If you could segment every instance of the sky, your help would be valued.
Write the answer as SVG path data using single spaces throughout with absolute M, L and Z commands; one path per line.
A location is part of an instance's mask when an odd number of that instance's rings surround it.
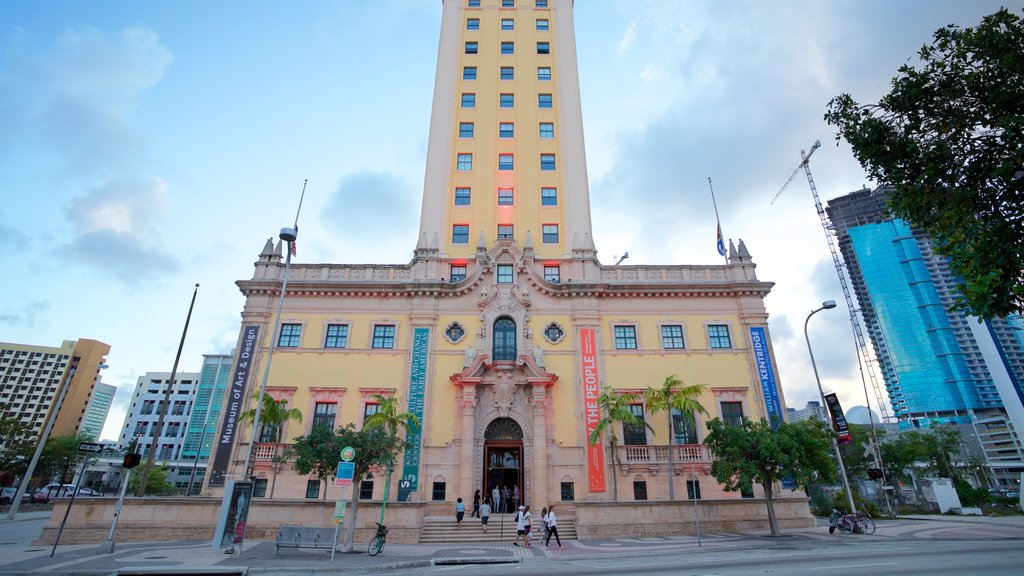
M 199 371 L 203 354 L 230 352 L 238 337 L 243 299 L 234 281 L 249 278 L 265 241 L 292 223 L 304 180 L 309 181 L 301 216 L 297 263 L 408 263 L 416 242 L 441 12 L 439 0 L 149 2 L 0 0 L 0 249 L 6 274 L 0 298 L 0 341 L 59 346 L 64 339 L 93 338 L 112 345 L 102 380 L 120 388 L 101 437 L 116 439 L 138 375 L 171 370 L 195 283 L 201 284 L 178 371 Z M 627 264 L 716 264 L 715 217 L 707 184 L 712 177 L 724 236 L 745 241 L 762 280 L 776 283 L 766 303 L 781 384 L 789 406 L 800 408 L 818 395 L 803 335 L 803 321 L 823 300 L 835 299 L 840 307 L 814 315 L 809 331 L 824 388 L 836 392 L 846 407 L 866 403 L 848 312 L 806 178 L 798 173 L 774 204 L 770 202 L 816 140 L 822 143 L 810 163 L 822 201 L 874 184 L 823 118 L 829 99 L 845 91 L 861 102 L 873 102 L 887 92 L 892 78 L 940 26 L 973 26 L 1003 5 L 1019 13 L 1022 1 L 956 0 L 649 0 L 578 0 L 574 12 L 595 244 L 605 265 L 628 251 Z

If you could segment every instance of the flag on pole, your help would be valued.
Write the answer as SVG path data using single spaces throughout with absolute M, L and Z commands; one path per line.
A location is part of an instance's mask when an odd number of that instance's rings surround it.
M 295 241 L 291 241 L 290 243 L 289 241 L 289 251 L 292 257 L 297 255 L 296 247 L 296 243 Z M 720 233 L 719 231 L 719 236 L 721 236 Z
M 722 233 L 720 223 L 718 223 L 717 230 L 717 249 L 718 253 L 722 256 L 726 256 L 726 250 Z

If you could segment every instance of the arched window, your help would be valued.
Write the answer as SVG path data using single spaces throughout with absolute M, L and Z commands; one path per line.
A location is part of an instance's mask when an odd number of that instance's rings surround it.
M 494 361 L 511 360 L 516 360 L 516 324 L 511 318 L 503 317 L 495 321 L 493 329 L 493 350 L 492 357 Z

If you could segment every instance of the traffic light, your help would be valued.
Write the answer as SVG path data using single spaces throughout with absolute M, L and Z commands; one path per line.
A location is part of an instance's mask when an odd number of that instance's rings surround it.
M 879 479 L 883 477 L 883 473 L 882 469 L 878 468 L 867 468 L 867 474 L 870 479 Z
M 141 455 L 137 453 L 131 453 L 124 456 L 123 464 L 123 468 L 128 469 L 134 468 L 140 464 L 141 460 Z

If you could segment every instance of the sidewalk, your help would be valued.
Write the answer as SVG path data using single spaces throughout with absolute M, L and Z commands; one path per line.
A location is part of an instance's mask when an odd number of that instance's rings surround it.
M 991 518 L 972 516 L 970 523 L 955 517 L 927 517 L 928 521 L 910 518 L 877 521 L 878 530 L 874 536 L 847 536 L 829 535 L 826 526 L 795 530 L 784 530 L 781 538 L 772 538 L 765 532 L 745 534 L 702 534 L 699 548 L 696 536 L 688 536 L 582 541 L 564 541 L 560 549 L 551 541 L 551 548 L 535 541 L 530 549 L 504 544 L 388 544 L 378 557 L 366 555 L 365 542 L 358 543 L 356 554 L 338 554 L 332 563 L 329 550 L 284 549 L 276 556 L 273 542 L 246 542 L 240 554 L 230 555 L 212 548 L 209 541 L 145 543 L 118 543 L 114 554 L 99 554 L 97 545 L 76 545 L 60 546 L 54 558 L 49 558 L 50 546 L 0 546 L 0 575 L 25 574 L 99 574 L 152 572 L 189 574 L 304 574 L 369 573 L 428 566 L 433 563 L 522 562 L 547 562 L 574 559 L 680 554 L 760 548 L 838 546 L 860 541 L 966 540 L 1024 539 L 1024 516 Z

